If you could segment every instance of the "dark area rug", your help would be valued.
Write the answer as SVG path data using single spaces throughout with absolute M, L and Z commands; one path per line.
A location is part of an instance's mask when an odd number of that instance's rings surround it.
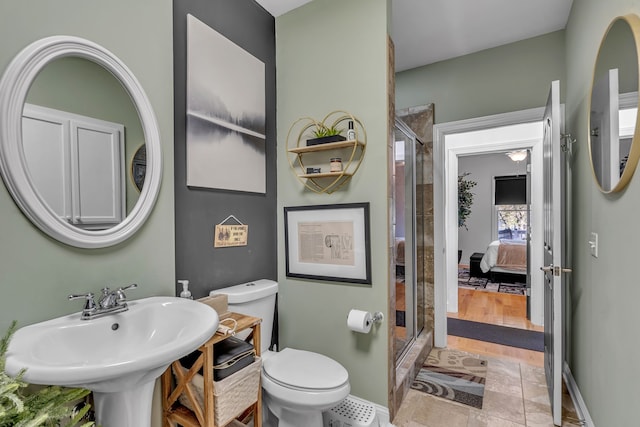
M 544 336 L 543 332 L 534 331 L 477 322 L 452 318 L 447 318 L 447 333 L 450 335 L 487 342 L 541 352 L 544 351 Z
M 429 394 L 481 409 L 483 401 L 487 367 L 487 361 L 470 354 L 455 350 L 434 348 L 429 355 L 413 382 L 410 388 Z
M 459 268 L 458 273 L 458 285 L 460 288 L 479 289 L 491 292 L 496 292 L 520 295 L 525 295 L 526 289 L 526 283 L 518 282 L 513 283 L 501 282 L 494 282 L 489 278 L 470 277 L 468 268 Z

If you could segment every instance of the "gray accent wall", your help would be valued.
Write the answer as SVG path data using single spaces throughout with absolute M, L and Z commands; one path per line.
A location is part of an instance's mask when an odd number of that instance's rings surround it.
M 175 104 L 175 198 L 176 280 L 185 279 L 190 281 L 190 288 L 195 298 L 206 296 L 211 290 L 262 278 L 277 279 L 276 195 L 276 135 L 275 38 L 275 19 L 252 0 L 176 0 L 174 4 L 174 72 Z M 260 60 L 265 63 L 266 111 L 266 159 L 267 165 L 266 194 L 186 187 L 186 61 L 187 56 L 186 15 L 191 14 Z M 248 246 L 224 248 L 213 248 L 215 226 L 232 214 L 248 227 Z M 176 284 L 176 293 L 181 291 Z

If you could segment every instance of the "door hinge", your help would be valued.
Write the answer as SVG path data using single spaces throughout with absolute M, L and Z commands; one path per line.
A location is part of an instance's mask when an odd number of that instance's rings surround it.
M 571 153 L 573 144 L 577 142 L 577 140 L 569 133 L 561 135 L 561 140 L 564 141 L 561 145 L 561 147 L 562 151 L 566 153 Z

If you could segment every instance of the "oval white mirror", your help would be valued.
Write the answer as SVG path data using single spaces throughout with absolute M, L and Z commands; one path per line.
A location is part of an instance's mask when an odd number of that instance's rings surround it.
M 84 39 L 68 36 L 55 36 L 36 41 L 21 51 L 8 66 L 0 82 L 0 172 L 17 205 L 34 224 L 50 236 L 68 245 L 84 248 L 108 247 L 126 240 L 140 228 L 153 209 L 161 183 L 161 148 L 158 127 L 151 105 L 139 82 L 123 62 L 103 47 Z M 90 74 L 110 86 L 109 93 L 120 92 L 119 106 L 111 110 L 130 111 L 115 123 L 96 113 L 90 114 L 91 105 L 79 109 L 85 115 L 57 105 L 55 101 L 38 102 L 54 91 L 32 90 L 54 75 L 56 66 L 62 70 L 95 67 Z M 129 148 L 144 144 L 146 155 L 142 188 L 139 193 L 126 177 L 131 166 L 124 163 L 132 158 L 125 143 L 125 134 L 131 138 Z M 93 101 L 97 104 L 115 102 L 107 99 L 96 89 Z M 81 97 L 70 93 L 68 98 L 79 101 Z
M 638 100 L 640 44 L 640 19 L 635 15 L 626 15 L 613 20 L 602 39 L 594 69 L 591 91 L 588 125 L 590 156 L 594 177 L 601 191 L 607 193 L 620 192 L 629 182 L 636 168 L 640 154 L 639 130 L 637 118 Z

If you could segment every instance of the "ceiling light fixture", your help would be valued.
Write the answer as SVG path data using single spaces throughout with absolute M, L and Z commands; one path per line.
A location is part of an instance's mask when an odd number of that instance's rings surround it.
M 527 150 L 516 150 L 518 151 L 514 151 L 506 153 L 506 154 L 512 161 L 519 162 L 527 158 Z

